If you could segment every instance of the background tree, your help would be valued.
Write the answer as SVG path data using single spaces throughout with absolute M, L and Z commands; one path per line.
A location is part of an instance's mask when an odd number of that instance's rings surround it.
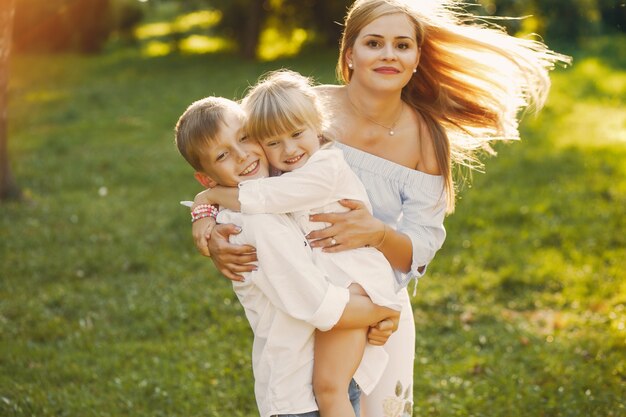
M 599 0 L 602 21 L 608 30 L 625 33 L 626 31 L 626 1 L 622 0 Z
M 218 29 L 224 36 L 234 39 L 238 46 L 240 55 L 249 59 L 254 59 L 256 56 L 256 49 L 259 44 L 260 36 L 265 24 L 267 16 L 271 6 L 269 1 L 261 0 L 214 0 L 207 3 L 210 7 L 215 8 L 221 11 L 223 15 L 222 19 L 219 24 Z
M 17 51 L 41 51 L 52 52 L 75 51 L 86 53 L 96 53 L 100 51 L 110 35 L 115 29 L 115 23 L 112 17 L 112 0 L 20 0 L 16 4 L 14 27 L 14 46 Z
M 10 168 L 8 150 L 8 122 L 7 118 L 8 106 L 8 92 L 9 62 L 15 6 L 15 0 L 4 0 L 0 2 L 0 200 L 20 198 L 21 192 L 15 182 Z
M 271 10 L 271 13 L 279 15 L 279 22 L 290 22 L 292 26 L 300 27 L 311 30 L 315 33 L 315 43 L 325 45 L 331 47 L 337 47 L 341 37 L 343 20 L 349 6 L 354 0 L 338 0 L 330 2 L 326 0 L 280 0 L 280 7 L 276 7 Z
M 326 0 L 208 0 L 204 5 L 221 11 L 223 16 L 218 28 L 222 35 L 234 39 L 238 46 L 239 53 L 246 58 L 255 59 L 262 31 L 272 25 L 280 25 L 276 29 L 282 32 L 288 33 L 295 28 L 302 28 L 313 31 L 315 35 L 314 43 L 335 47 L 339 40 L 342 29 L 340 24 L 351 0 L 341 0 L 330 2 Z
M 501 25 L 505 26 L 510 33 L 514 33 L 532 31 L 542 36 L 550 42 L 560 42 L 572 44 L 577 44 L 580 40 L 592 36 L 620 32 L 626 32 L 626 0 L 531 0 L 527 1 L 509 0 L 473 0 L 480 7 L 470 7 L 470 11 L 481 15 L 502 16 L 532 16 L 532 24 L 528 27 L 528 21 L 524 19 L 517 19 L 497 21 Z

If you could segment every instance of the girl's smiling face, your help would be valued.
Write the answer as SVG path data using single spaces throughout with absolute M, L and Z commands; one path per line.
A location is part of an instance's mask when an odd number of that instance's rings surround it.
M 318 133 L 308 126 L 302 126 L 294 130 L 261 140 L 261 144 L 271 166 L 284 172 L 288 172 L 294 170 L 303 166 L 308 160 L 320 147 L 320 139 Z

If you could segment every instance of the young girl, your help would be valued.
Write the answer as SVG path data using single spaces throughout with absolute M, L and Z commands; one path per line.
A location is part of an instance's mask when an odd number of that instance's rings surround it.
M 344 160 L 341 150 L 333 148 L 322 136 L 324 115 L 309 79 L 294 72 L 284 70 L 272 73 L 253 88 L 244 100 L 243 106 L 247 114 L 246 133 L 260 142 L 272 167 L 282 172 L 281 176 L 242 182 L 237 189 L 216 187 L 199 194 L 197 201 L 216 203 L 228 208 L 251 214 L 262 213 L 292 213 L 305 235 L 327 225 L 309 220 L 311 214 L 341 212 L 348 210 L 338 202 L 343 199 L 361 200 L 371 209 L 365 188 Z M 337 330 L 316 333 L 313 385 L 321 416 L 355 416 L 346 394 L 346 390 L 360 362 L 366 346 L 366 328 L 355 331 Z M 351 291 L 364 291 L 374 303 L 400 311 L 401 302 L 396 293 L 394 274 L 387 260 L 376 248 L 385 242 L 387 228 L 385 224 L 379 232 L 379 242 L 372 247 L 366 247 L 338 253 L 327 253 L 319 249 L 313 250 L 314 262 L 329 275 L 335 284 L 350 287 Z M 373 387 L 362 387 L 366 393 Z

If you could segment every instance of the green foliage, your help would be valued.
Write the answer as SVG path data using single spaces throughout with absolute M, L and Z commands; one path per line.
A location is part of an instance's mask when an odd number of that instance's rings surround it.
M 528 1 L 506 0 L 474 0 L 482 7 L 478 10 L 472 10 L 482 15 L 525 17 L 521 19 L 499 21 L 512 33 L 536 33 L 551 41 L 576 42 L 589 37 L 601 34 L 626 31 L 626 5 L 621 0 L 538 0 Z
M 223 12 L 223 18 L 219 25 L 220 33 L 225 36 L 234 39 L 238 45 L 240 54 L 247 58 L 263 58 L 263 53 L 258 50 L 260 46 L 262 33 L 270 29 L 288 38 L 293 30 L 300 29 L 316 33 L 309 39 L 309 43 L 322 44 L 333 46 L 337 46 L 341 33 L 341 27 L 335 22 L 342 22 L 347 8 L 351 2 L 346 0 L 329 2 L 322 0 L 274 0 L 262 1 L 240 0 L 211 0 L 207 3 Z
M 114 22 L 114 28 L 126 42 L 134 42 L 134 36 L 133 31 L 139 23 L 143 21 L 145 14 L 144 10 L 136 0 L 114 0 L 112 7 L 112 14 Z
M 238 97 L 266 70 L 284 66 L 315 76 L 321 82 L 332 82 L 336 49 L 271 63 L 252 63 L 229 56 L 170 56 L 147 60 L 128 50 L 90 58 L 69 55 L 17 57 L 11 72 L 10 142 L 15 172 L 29 201 L 0 206 L 0 416 L 255 416 L 250 356 L 252 334 L 229 284 L 192 248 L 188 212 L 177 203 L 200 191 L 190 169 L 174 149 L 172 128 L 178 116 L 191 101 L 210 94 Z M 414 390 L 414 416 L 485 416 L 626 417 L 626 276 L 623 268 L 626 260 L 626 182 L 624 125 L 613 127 L 615 117 L 625 117 L 624 38 L 614 37 L 586 44 L 586 50 L 575 50 L 575 67 L 554 73 L 554 89 L 547 108 L 536 118 L 526 118 L 523 142 L 498 145 L 499 157 L 488 159 L 485 174 L 475 174 L 472 186 L 463 189 L 456 213 L 447 219 L 448 239 L 413 296 L 417 338 Z

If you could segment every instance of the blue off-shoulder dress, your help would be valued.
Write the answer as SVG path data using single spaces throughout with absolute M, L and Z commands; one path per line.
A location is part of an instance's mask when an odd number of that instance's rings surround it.
M 425 273 L 426 267 L 445 240 L 446 232 L 443 224 L 447 204 L 443 177 L 429 174 L 409 168 L 349 146 L 337 142 L 336 146 L 342 150 L 346 161 L 364 184 L 371 202 L 374 216 L 396 230 L 405 234 L 411 239 L 413 254 L 411 270 L 407 274 L 395 271 L 396 281 L 403 289 L 401 290 L 403 305 L 399 328 L 389 339 L 384 347 L 390 358 L 385 373 L 373 392 L 362 397 L 362 417 L 380 417 L 388 415 L 411 415 L 412 407 L 413 375 L 413 366 L 415 351 L 415 327 L 413 314 L 406 285 L 413 279 L 418 279 Z

